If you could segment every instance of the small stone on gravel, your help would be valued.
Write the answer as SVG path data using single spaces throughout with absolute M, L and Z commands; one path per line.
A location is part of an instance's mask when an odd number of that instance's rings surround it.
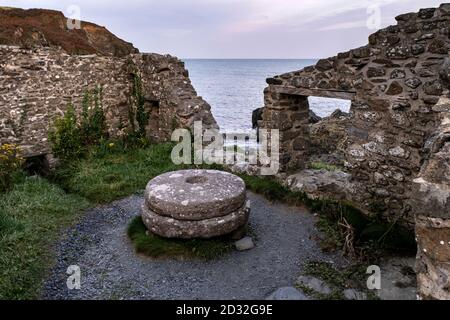
M 353 289 L 347 289 L 342 292 L 347 300 L 367 300 L 367 295 L 363 292 Z
M 309 276 L 301 276 L 296 280 L 296 285 L 298 285 L 303 286 L 316 292 L 320 294 L 322 294 L 327 295 L 332 293 L 332 291 L 328 285 L 323 281 L 317 278 Z
M 280 288 L 267 297 L 266 300 L 308 300 L 307 296 L 302 292 L 295 288 L 291 287 L 282 287 L 284 288 Z
M 238 251 L 244 251 L 253 249 L 255 246 L 255 245 L 252 238 L 250 237 L 247 237 L 235 242 L 235 246 Z

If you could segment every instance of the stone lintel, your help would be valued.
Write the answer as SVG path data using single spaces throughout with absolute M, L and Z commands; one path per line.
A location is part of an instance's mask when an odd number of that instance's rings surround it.
M 299 88 L 291 86 L 279 86 L 271 85 L 270 88 L 271 91 L 276 93 L 293 95 L 306 96 L 306 97 L 311 96 L 329 98 L 334 98 L 348 100 L 354 100 L 355 96 L 356 96 L 356 92 L 350 91 L 332 90 L 328 89 L 329 90 L 321 89 L 315 89 Z

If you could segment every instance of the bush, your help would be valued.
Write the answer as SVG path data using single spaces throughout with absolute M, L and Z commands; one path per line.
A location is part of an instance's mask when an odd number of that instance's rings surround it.
M 20 148 L 13 144 L 4 144 L 0 146 L 0 191 L 2 192 L 7 190 L 11 188 L 14 174 L 16 173 L 23 163 L 23 159 L 20 155 Z
M 81 135 L 81 131 L 77 123 L 77 117 L 75 113 L 73 105 L 70 104 L 64 116 L 55 120 L 54 127 L 49 134 L 49 140 L 52 146 L 53 154 L 58 158 L 64 161 L 76 159 L 80 157 L 84 153 L 83 143 Z
M 61 160 L 66 161 L 77 159 L 84 156 L 89 146 L 98 145 L 108 138 L 106 120 L 103 110 L 102 99 L 102 89 L 99 85 L 92 93 L 88 90 L 85 92 L 82 104 L 82 110 L 81 121 L 78 121 L 73 105 L 70 104 L 64 116 L 55 120 L 54 126 L 49 135 L 49 139 L 52 146 L 53 154 Z

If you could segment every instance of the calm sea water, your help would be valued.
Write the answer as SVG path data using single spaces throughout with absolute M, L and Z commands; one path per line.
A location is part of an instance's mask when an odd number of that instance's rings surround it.
M 245 60 L 188 59 L 184 60 L 193 84 L 199 95 L 211 104 L 213 114 L 219 125 L 221 130 L 240 131 L 252 129 L 252 110 L 263 106 L 263 90 L 267 85 L 265 81 L 268 77 L 292 71 L 299 70 L 306 66 L 315 64 L 316 60 Z M 338 108 L 347 112 L 351 104 L 344 100 L 310 97 L 310 108 L 320 116 L 327 116 Z

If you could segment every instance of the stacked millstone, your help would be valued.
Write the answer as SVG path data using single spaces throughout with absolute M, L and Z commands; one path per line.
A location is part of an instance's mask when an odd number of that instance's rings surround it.
M 146 187 L 144 204 L 142 206 L 142 219 L 150 232 L 166 238 L 192 239 L 197 238 L 210 238 L 229 234 L 247 224 L 250 211 L 246 195 L 245 183 L 241 178 L 226 172 L 211 170 L 184 170 L 163 174 L 151 180 Z

